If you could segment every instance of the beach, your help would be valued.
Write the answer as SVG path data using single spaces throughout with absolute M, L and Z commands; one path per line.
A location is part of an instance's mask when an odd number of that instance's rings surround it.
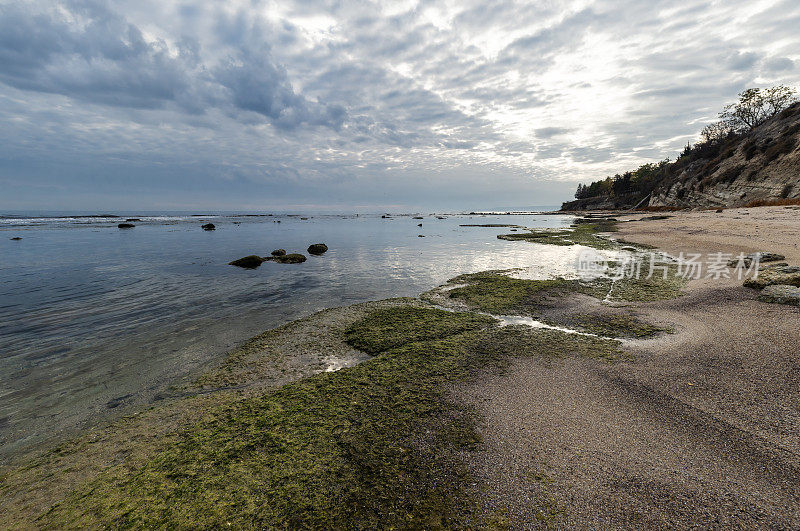
M 674 332 L 656 339 L 629 342 L 625 347 L 636 361 L 611 365 L 572 359 L 559 364 L 534 358 L 519 359 L 508 372 L 457 391 L 458 396 L 473 403 L 485 415 L 481 430 L 490 449 L 475 456 L 475 468 L 492 486 L 497 507 L 508 506 L 520 527 L 532 520 L 531 508 L 547 500 L 562 526 L 584 528 L 613 526 L 659 528 L 672 527 L 795 527 L 800 521 L 800 483 L 797 478 L 800 447 L 800 357 L 796 346 L 800 315 L 798 308 L 758 302 L 756 290 L 742 287 L 740 280 L 702 278 L 688 282 L 683 298 L 635 304 L 636 312 L 648 321 L 674 327 Z M 799 263 L 800 221 L 794 208 L 766 207 L 762 208 L 670 213 L 670 219 L 636 221 L 654 214 L 620 215 L 618 238 L 654 246 L 675 256 L 681 253 L 747 253 L 770 250 L 784 254 L 791 265 Z M 531 481 L 532 474 L 545 469 L 547 480 Z
M 540 528 L 641 527 L 796 527 L 800 521 L 800 410 L 800 359 L 795 349 L 800 313 L 797 307 L 764 303 L 736 277 L 681 279 L 671 265 L 664 278 L 579 281 L 573 278 L 536 279 L 492 272 L 462 274 L 418 297 L 398 298 L 324 310 L 254 337 L 193 379 L 171 387 L 158 400 L 3 471 L 2 525 L 49 527 L 152 525 L 335 527 L 346 522 L 364 526 Z M 672 255 L 768 251 L 783 254 L 789 264 L 799 264 L 797 211 L 783 206 L 721 211 L 613 214 L 618 221 L 592 220 L 569 231 L 541 229 L 507 234 L 508 228 L 494 228 L 508 246 L 574 246 L 645 257 L 655 249 Z M 500 325 L 494 316 L 517 316 L 521 324 Z

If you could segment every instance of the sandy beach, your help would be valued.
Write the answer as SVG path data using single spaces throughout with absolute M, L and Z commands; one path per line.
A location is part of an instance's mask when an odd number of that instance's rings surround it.
M 485 415 L 481 430 L 489 448 L 473 456 L 473 467 L 490 483 L 495 507 L 510 507 L 513 522 L 522 529 L 541 522 L 540 507 L 550 507 L 558 527 L 601 528 L 613 527 L 686 528 L 690 527 L 791 528 L 800 524 L 800 355 L 797 348 L 800 308 L 756 301 L 757 291 L 741 286 L 741 280 L 703 279 L 688 282 L 685 296 L 668 301 L 635 303 L 636 312 L 648 321 L 673 327 L 675 332 L 656 339 L 624 343 L 635 361 L 611 365 L 574 359 L 559 361 L 520 357 L 506 374 L 481 380 L 455 394 L 474 404 Z M 790 264 L 800 263 L 800 217 L 796 208 L 773 207 L 714 211 L 670 213 L 670 219 L 624 222 L 613 237 L 654 246 L 670 254 L 773 251 L 785 255 Z M 622 221 L 652 217 L 652 213 L 617 217 Z

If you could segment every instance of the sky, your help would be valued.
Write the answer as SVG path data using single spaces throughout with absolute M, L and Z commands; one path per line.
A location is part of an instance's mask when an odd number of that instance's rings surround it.
M 800 4 L 797 0 L 649 1 L 634 0 L 530 1 L 494 0 L 420 1 L 228 0 L 224 2 L 147 0 L 0 1 L 0 210 L 333 210 L 388 211 L 496 209 L 558 204 L 571 198 L 577 185 L 633 168 L 643 163 L 673 157 L 745 87 L 800 84 Z

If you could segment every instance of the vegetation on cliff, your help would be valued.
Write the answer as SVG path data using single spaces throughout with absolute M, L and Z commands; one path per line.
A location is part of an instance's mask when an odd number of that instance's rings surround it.
M 797 134 L 800 130 L 800 105 L 794 89 L 783 85 L 766 89 L 753 88 L 740 93 L 738 101 L 725 107 L 720 114 L 720 121 L 706 126 L 701 132 L 701 140 L 693 145 L 689 143 L 674 162 L 667 158 L 657 163 L 646 163 L 635 169 L 584 185 L 579 183 L 575 196 L 576 201 L 564 203 L 562 210 L 586 208 L 631 208 L 640 205 L 652 195 L 669 196 L 676 206 L 688 206 L 680 203 L 682 199 L 690 202 L 688 189 L 699 195 L 718 185 L 722 188 L 737 179 L 752 183 L 768 174 L 763 170 L 794 150 L 798 146 Z M 786 199 L 800 192 L 800 188 L 788 182 L 765 195 L 778 196 L 759 199 Z M 778 134 L 762 133 L 762 129 L 776 121 L 781 121 Z M 743 204 L 749 202 L 746 197 L 733 198 Z M 721 197 L 720 206 L 729 198 Z M 674 194 L 667 194 L 674 187 Z

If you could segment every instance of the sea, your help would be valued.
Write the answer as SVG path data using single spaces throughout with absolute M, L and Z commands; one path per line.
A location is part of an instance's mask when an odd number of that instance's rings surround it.
M 109 214 L 19 213 L 0 215 L 0 461 L 114 415 L 119 415 L 149 402 L 168 386 L 185 381 L 254 335 L 322 309 L 393 297 L 416 296 L 460 274 L 495 269 L 524 268 L 530 277 L 549 278 L 570 269 L 574 252 L 531 243 L 499 240 L 496 235 L 510 232 L 508 228 L 465 225 L 509 224 L 535 228 L 568 226 L 571 216 L 528 213 L 288 214 L 114 212 Z M 248 254 L 266 256 L 276 248 L 309 256 L 302 265 L 266 262 L 256 269 L 243 269 L 227 263 Z M 305 251 L 312 243 L 325 243 L 330 250 L 319 257 Z M 135 228 L 117 228 L 129 218 Z M 208 222 L 216 226 L 212 232 L 200 228 Z

